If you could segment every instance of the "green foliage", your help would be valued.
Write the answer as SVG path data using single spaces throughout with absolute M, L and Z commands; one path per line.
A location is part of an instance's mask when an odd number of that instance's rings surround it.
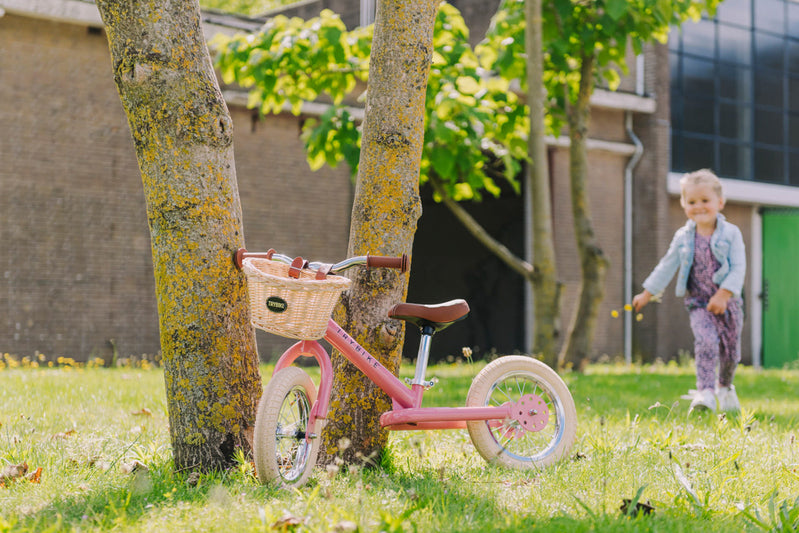
M 357 173 L 360 131 L 355 118 L 342 103 L 354 99 L 367 78 L 372 26 L 347 32 L 337 15 L 325 10 L 319 17 L 306 21 L 276 17 L 255 35 L 219 36 L 211 44 L 217 52 L 216 63 L 226 83 L 236 83 L 250 90 L 249 105 L 264 114 L 281 112 L 286 104 L 298 115 L 304 102 L 322 98 L 334 102 L 332 108 L 304 125 L 303 136 L 311 168 L 318 169 L 324 164 L 334 166 L 345 160 L 353 173 Z M 433 175 L 443 182 L 447 192 L 457 199 L 479 199 L 484 191 L 497 196 L 500 189 L 494 180 L 499 176 L 518 188 L 515 178 L 526 155 L 527 114 L 508 81 L 496 76 L 487 76 L 468 40 L 468 30 L 459 12 L 452 5 L 443 2 L 436 17 L 433 58 L 426 97 L 426 131 L 421 172 L 422 181 Z
M 493 20 L 485 39 L 473 49 L 468 43 L 468 30 L 457 8 L 442 2 L 435 24 L 434 49 L 426 99 L 426 130 L 420 177 L 422 183 L 433 176 L 442 182 L 447 193 L 457 200 L 480 199 L 484 193 L 499 195 L 498 177 L 508 181 L 517 191 L 519 166 L 527 157 L 528 111 L 512 88 L 514 84 L 526 91 L 525 19 L 524 0 L 504 0 Z M 218 38 L 213 44 L 218 53 L 216 61 L 226 83 L 236 83 L 250 90 L 250 106 L 265 113 L 280 113 L 287 104 L 296 115 L 304 102 L 324 98 L 335 103 L 331 110 L 304 124 L 303 137 L 312 170 L 346 161 L 354 175 L 357 171 L 360 132 L 355 118 L 341 103 L 354 98 L 367 78 L 372 26 L 348 32 L 336 14 L 325 10 L 319 17 L 306 22 L 279 16 L 269 21 L 258 34 Z M 545 65 L 544 82 L 550 98 L 546 125 L 551 133 L 559 132 L 568 106 L 579 95 L 580 66 L 587 57 L 594 57 L 598 75 L 613 89 L 619 86 L 620 74 L 628 72 L 625 57 L 628 45 L 638 54 L 646 42 L 666 39 L 670 25 L 699 17 L 704 9 L 712 14 L 719 0 L 600 0 L 596 2 L 573 2 L 569 0 L 544 1 L 544 33 Z
M 443 182 L 448 194 L 457 200 L 468 199 L 480 199 L 482 191 L 498 196 L 500 189 L 493 180 L 501 175 L 517 188 L 516 175 L 520 168 L 519 161 L 526 158 L 526 142 L 528 126 L 527 114 L 507 80 L 497 77 L 486 76 L 475 52 L 468 43 L 468 30 L 457 9 L 443 2 L 437 15 L 434 38 L 434 51 L 426 98 L 427 119 L 424 150 L 421 168 L 421 182 L 433 175 Z
M 361 132 L 356 121 L 344 106 L 332 106 L 315 119 L 311 118 L 304 123 L 301 137 L 305 144 L 309 166 L 314 171 L 319 169 L 326 164 L 335 168 L 342 160 L 346 162 L 350 169 L 357 169 L 360 155 Z
M 762 513 L 755 507 L 746 506 L 740 511 L 749 521 L 760 528 L 764 531 L 779 533 L 791 533 L 799 530 L 799 497 L 796 497 L 793 501 L 786 499 L 778 503 L 777 500 L 779 493 L 776 488 L 766 499 L 768 513 Z
M 296 17 L 290 18 L 281 15 L 270 19 L 257 34 L 240 34 L 231 38 L 220 34 L 209 44 L 217 53 L 216 62 L 225 83 L 236 83 L 250 90 L 249 107 L 257 108 L 264 114 L 281 112 L 288 104 L 294 114 L 299 114 L 303 103 L 325 97 L 338 104 L 355 89 L 358 81 L 365 81 L 368 74 L 368 61 L 371 44 L 371 29 L 360 29 L 349 33 L 339 16 L 328 10 L 323 10 L 319 17 L 306 21 Z
M 544 81 L 552 103 L 551 111 L 562 114 L 567 104 L 577 98 L 580 66 L 589 56 L 595 58 L 596 77 L 605 81 L 613 91 L 617 88 L 621 80 L 620 75 L 628 72 L 625 56 L 629 45 L 635 54 L 640 54 L 645 44 L 653 41 L 666 42 L 671 27 L 680 25 L 688 19 L 698 20 L 704 11 L 712 17 L 720 0 L 599 0 L 590 2 L 566 0 L 545 0 L 542 5 L 545 72 Z M 505 78 L 519 80 L 524 88 L 526 83 L 524 44 L 525 15 L 524 0 L 503 0 L 486 38 L 486 50 L 493 50 L 493 55 L 486 55 L 487 61 L 484 66 Z

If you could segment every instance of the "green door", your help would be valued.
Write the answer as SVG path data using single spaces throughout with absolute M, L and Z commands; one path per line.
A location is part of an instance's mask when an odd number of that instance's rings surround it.
M 763 363 L 764 367 L 781 367 L 785 364 L 799 360 L 799 274 L 799 210 L 787 209 L 768 209 L 763 212 L 762 222 L 763 238 Z

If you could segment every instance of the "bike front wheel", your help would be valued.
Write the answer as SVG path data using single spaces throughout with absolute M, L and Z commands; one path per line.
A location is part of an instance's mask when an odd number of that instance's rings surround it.
M 573 399 L 563 380 L 549 367 L 540 361 L 524 356 L 507 356 L 499 358 L 488 365 L 477 375 L 472 384 L 467 397 L 467 406 L 499 406 L 512 403 L 514 416 L 505 420 L 471 421 L 466 423 L 472 442 L 477 450 L 488 462 L 519 469 L 538 468 L 552 464 L 566 456 L 574 443 L 576 431 L 576 412 Z
M 314 429 L 309 427 L 310 412 L 317 395 L 312 381 L 305 371 L 296 367 L 288 367 L 277 372 L 266 386 L 258 406 L 254 434 L 253 450 L 257 475 L 261 483 L 275 483 L 285 488 L 301 486 L 307 481 L 315 465 L 320 445 L 320 438 L 306 439 L 306 435 Z

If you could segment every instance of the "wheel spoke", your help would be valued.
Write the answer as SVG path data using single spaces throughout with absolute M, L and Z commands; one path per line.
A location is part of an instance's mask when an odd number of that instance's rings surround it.
M 476 378 L 470 390 L 466 405 L 481 406 L 499 406 L 509 404 L 519 408 L 512 416 L 503 421 L 466 422 L 474 445 L 483 457 L 490 461 L 518 468 L 525 468 L 545 466 L 564 456 L 572 445 L 575 437 L 576 414 L 571 396 L 566 386 L 557 374 L 543 363 L 519 356 L 507 356 L 490 363 Z
M 524 395 L 524 388 L 526 384 L 525 380 L 521 380 L 517 377 L 513 379 L 515 381 L 519 399 L 520 398 Z
M 516 421 L 507 421 L 499 427 L 492 428 L 492 433 L 498 444 L 507 452 L 523 460 L 528 457 L 535 457 L 546 453 L 556 442 L 556 438 L 559 432 L 560 425 L 557 408 L 551 395 L 543 384 L 526 374 L 515 373 L 497 381 L 494 386 L 486 404 L 501 405 L 508 402 L 517 402 L 531 390 L 531 394 L 541 397 L 550 413 L 546 428 L 538 431 L 530 431 L 524 428 Z

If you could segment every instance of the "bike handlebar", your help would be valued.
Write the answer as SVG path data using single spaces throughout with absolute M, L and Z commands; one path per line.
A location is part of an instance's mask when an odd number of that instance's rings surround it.
M 408 258 L 407 254 L 404 254 L 400 257 L 376 256 L 366 255 L 366 264 L 367 268 L 391 268 L 398 269 L 403 273 L 407 271 L 408 267 Z
M 329 266 L 328 272 L 335 274 L 356 266 L 364 265 L 368 268 L 392 268 L 400 270 L 403 273 L 408 270 L 408 264 L 409 260 L 406 253 L 399 257 L 381 256 L 375 256 L 369 255 L 352 257 L 331 265 L 319 262 L 314 262 L 306 263 L 307 268 L 318 271 Z M 241 248 L 236 251 L 234 258 L 234 262 L 239 269 L 241 269 L 243 260 L 248 257 L 264 258 L 285 263 L 291 265 L 294 263 L 295 259 L 285 255 L 277 253 L 273 248 L 265 252 L 248 252 L 245 248 Z

